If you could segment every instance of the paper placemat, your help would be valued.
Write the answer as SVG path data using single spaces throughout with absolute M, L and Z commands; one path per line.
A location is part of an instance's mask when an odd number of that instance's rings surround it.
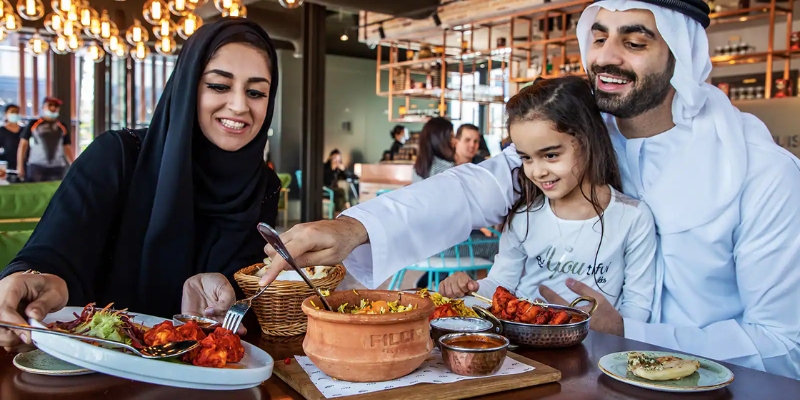
M 434 349 L 429 358 L 416 370 L 408 375 L 394 380 L 382 382 L 369 382 L 365 383 L 341 381 L 328 376 L 315 366 L 309 358 L 304 356 L 296 356 L 295 358 L 317 388 L 326 398 L 333 398 L 374 392 L 424 383 L 451 383 L 471 379 L 479 379 L 491 377 L 470 377 L 458 375 L 451 372 L 444 364 L 439 349 Z M 507 356 L 501 368 L 494 376 L 510 375 L 533 371 L 534 367 L 514 360 Z

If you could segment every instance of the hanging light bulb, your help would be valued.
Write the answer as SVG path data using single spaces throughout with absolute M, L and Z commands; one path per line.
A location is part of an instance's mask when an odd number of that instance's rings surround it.
M 196 15 L 197 14 L 189 13 L 179 21 L 177 27 L 177 31 L 181 38 L 188 39 L 197 29 L 203 25 L 203 19 Z
M 143 60 L 150 54 L 150 50 L 146 43 L 142 42 L 138 42 L 132 47 L 130 54 L 134 59 L 139 60 Z
M 165 18 L 158 22 L 153 28 L 153 32 L 156 38 L 160 39 L 167 36 L 173 36 L 176 31 L 177 27 L 174 22 L 172 22 L 169 18 Z
M 85 48 L 85 52 L 84 57 L 88 60 L 90 60 L 96 63 L 101 63 L 104 59 L 106 54 L 102 47 L 96 43 L 93 43 Z
M 70 52 L 75 52 L 82 48 L 84 44 L 83 40 L 76 34 L 77 35 L 72 35 L 67 37 L 67 46 Z
M 28 42 L 25 50 L 32 55 L 37 56 L 44 54 L 48 51 L 49 47 L 48 43 L 40 36 L 37 31 L 31 38 Z
M 129 46 L 125 43 L 120 41 L 118 45 L 113 52 L 109 52 L 109 53 L 112 57 L 113 58 L 118 59 L 122 59 L 126 58 L 129 53 Z
M 90 27 L 93 20 L 99 20 L 99 15 L 97 11 L 89 5 L 88 1 L 84 1 L 79 9 L 79 21 L 82 26 L 86 27 Z
M 177 16 L 184 16 L 194 11 L 194 5 L 188 2 L 188 0 L 169 0 L 168 7 L 171 13 Z
M 158 53 L 162 55 L 170 55 L 175 53 L 177 44 L 175 40 L 170 36 L 165 36 L 155 43 L 155 48 Z
M 294 9 L 299 7 L 303 4 L 304 0 L 279 0 L 279 3 L 285 8 L 290 9 Z
M 149 40 L 149 34 L 147 30 L 141 23 L 139 20 L 134 19 L 133 23 L 126 32 L 126 39 L 128 43 L 132 46 L 136 46 L 136 44 L 141 42 L 145 42 Z
M 340 36 L 340 40 L 343 41 L 348 41 L 349 39 L 349 38 L 346 32 L 345 32 Z
M 199 7 L 203 5 L 208 1 L 206 0 L 187 0 L 188 2 L 195 10 Z
M 7 1 L 9 0 L 0 0 L 0 18 L 3 18 L 6 14 L 10 13 L 14 13 L 14 7 Z
M 12 12 L 11 13 L 7 13 L 3 16 L 1 28 L 7 32 L 15 32 L 19 31 L 22 27 L 22 23 L 21 18 L 17 15 Z
M 100 39 L 101 28 L 101 24 L 99 15 L 97 16 L 93 16 L 90 20 L 89 25 L 84 26 L 84 31 L 86 35 L 92 37 L 96 39 Z
M 162 0 L 148 0 L 143 7 L 143 16 L 147 22 L 154 25 L 169 15 L 168 5 Z
M 119 46 L 124 43 L 124 40 L 118 36 L 111 36 L 104 42 L 103 46 L 106 51 L 110 54 L 114 53 Z
M 247 18 L 247 8 L 240 2 L 234 2 L 231 7 L 226 10 L 222 11 L 222 17 L 243 18 Z
M 100 21 L 100 33 L 99 35 L 101 40 L 106 40 L 112 36 L 115 36 L 119 34 L 119 31 L 116 25 L 110 18 L 108 14 L 107 10 L 104 9 L 101 14 Z
M 240 0 L 214 0 L 214 4 L 218 11 L 223 12 L 231 7 L 233 3 L 240 2 Z
M 58 34 L 54 40 L 51 46 L 52 51 L 56 54 L 63 55 L 69 53 L 70 49 L 68 45 L 68 39 L 64 36 Z
M 81 28 L 79 24 L 77 22 L 73 21 L 63 21 L 63 27 L 61 33 L 65 36 L 79 35 Z
M 63 31 L 64 25 L 62 17 L 58 14 L 54 12 L 47 15 L 45 18 L 43 23 L 46 30 L 53 34 L 59 34 Z
M 68 13 L 71 8 L 75 5 L 73 0 L 51 0 L 51 6 L 54 11 L 58 13 L 64 14 Z
M 31 21 L 35 21 L 41 19 L 44 15 L 44 5 L 41 0 L 19 0 L 17 4 L 17 11 L 22 19 Z
M 80 7 L 76 4 L 72 4 L 67 12 L 62 12 L 62 17 L 67 21 L 73 21 L 80 25 L 80 18 L 81 20 L 80 11 Z

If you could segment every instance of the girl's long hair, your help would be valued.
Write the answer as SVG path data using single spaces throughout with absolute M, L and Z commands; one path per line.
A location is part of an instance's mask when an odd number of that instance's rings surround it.
M 448 119 L 441 117 L 433 117 L 423 127 L 419 139 L 419 152 L 414 165 L 415 172 L 422 178 L 427 178 L 435 157 L 452 162 L 454 159 L 454 150 L 452 142 L 453 138 L 453 125 Z
M 542 79 L 527 87 L 511 98 L 506 106 L 508 128 L 517 123 L 533 121 L 548 121 L 555 130 L 574 137 L 580 154 L 578 184 L 582 194 L 592 205 L 598 216 L 601 227 L 601 238 L 595 256 L 595 265 L 604 233 L 603 208 L 596 192 L 596 187 L 608 185 L 621 192 L 622 188 L 620 173 L 612 143 L 589 83 L 580 77 L 568 76 L 552 79 Z M 544 204 L 544 194 L 525 174 L 521 168 L 517 168 L 520 198 L 514 203 L 505 220 L 505 228 L 508 229 L 515 215 L 528 212 Z M 584 182 L 588 182 L 591 188 L 587 194 L 583 191 Z

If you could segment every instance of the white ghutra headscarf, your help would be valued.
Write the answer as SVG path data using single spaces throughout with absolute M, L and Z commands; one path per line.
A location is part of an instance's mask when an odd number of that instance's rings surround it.
M 601 7 L 610 11 L 624 11 L 634 9 L 649 10 L 655 17 L 657 28 L 675 58 L 675 70 L 670 82 L 676 91 L 672 106 L 673 123 L 692 132 L 692 139 L 660 172 L 658 182 L 649 189 L 646 200 L 652 209 L 660 234 L 678 233 L 703 225 L 715 219 L 738 197 L 744 182 L 747 165 L 746 142 L 765 141 L 775 144 L 766 126 L 754 116 L 739 111 L 721 90 L 706 82 L 712 67 L 708 49 L 708 39 L 704 28 L 695 20 L 679 12 L 640 1 L 626 0 L 603 0 L 592 4 L 582 13 L 577 26 L 577 35 L 584 67 L 587 71 L 592 67 L 586 64 L 586 56 L 593 39 L 591 28 Z

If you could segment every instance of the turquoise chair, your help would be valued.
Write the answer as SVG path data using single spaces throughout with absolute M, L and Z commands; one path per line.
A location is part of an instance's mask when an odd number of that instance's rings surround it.
M 323 211 L 327 216 L 328 219 L 334 219 L 334 210 L 335 206 L 334 197 L 334 193 L 332 189 L 323 186 L 323 190 L 327 198 L 323 198 Z M 298 169 L 295 173 L 299 189 L 302 189 L 302 171 Z
M 466 272 L 475 280 L 477 270 L 487 270 L 491 268 L 493 260 L 474 256 L 474 245 L 478 244 L 499 243 L 500 237 L 500 233 L 491 228 L 487 228 L 495 235 L 491 238 L 473 240 L 471 237 L 465 241 L 453 247 L 454 256 L 446 256 L 446 252 L 442 252 L 427 259 L 407 267 L 395 274 L 389 284 L 389 290 L 400 290 L 404 277 L 407 270 L 428 272 L 428 290 L 433 291 L 438 290 L 440 279 L 440 274 L 445 273 L 449 275 L 456 272 Z

